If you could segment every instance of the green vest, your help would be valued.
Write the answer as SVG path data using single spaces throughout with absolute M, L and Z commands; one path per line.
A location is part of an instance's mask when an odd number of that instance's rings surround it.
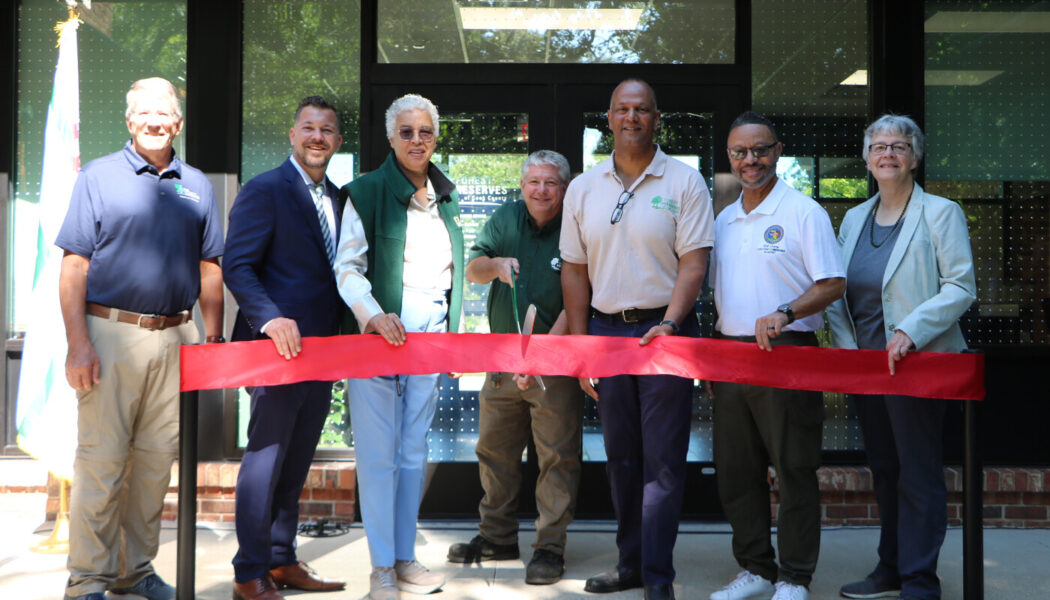
M 403 286 L 403 270 L 408 207 L 416 188 L 399 169 L 392 152 L 379 168 L 354 180 L 342 188 L 341 196 L 349 200 L 361 218 L 368 245 L 366 276 L 372 286 L 372 295 L 384 312 L 401 314 Z M 437 196 L 438 210 L 448 231 L 452 247 L 453 263 L 451 296 L 448 311 L 448 332 L 458 332 L 462 309 L 464 261 L 464 243 L 459 221 L 458 193 L 453 183 L 434 165 L 430 163 L 428 176 Z M 345 329 L 358 334 L 356 321 L 351 312 Z

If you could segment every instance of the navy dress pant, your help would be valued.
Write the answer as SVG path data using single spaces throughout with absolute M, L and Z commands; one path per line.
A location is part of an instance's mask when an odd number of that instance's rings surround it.
M 670 584 L 674 581 L 673 550 L 677 538 L 683 495 L 692 408 L 693 383 L 691 379 L 662 375 L 635 376 L 623 375 L 600 379 L 598 405 L 607 456 L 607 471 L 617 523 L 617 544 L 619 552 L 619 568 L 641 570 L 644 585 Z M 627 324 L 595 317 L 590 320 L 588 334 L 604 336 L 641 337 L 661 319 Z M 681 335 L 698 337 L 700 327 L 694 313 L 681 326 Z
M 920 600 L 939 599 L 941 595 L 940 582 L 936 573 L 939 554 L 946 532 L 946 488 L 944 476 L 942 443 L 946 402 L 905 396 L 854 396 L 855 406 L 863 434 L 881 520 L 881 529 L 878 549 L 879 563 L 873 574 L 878 580 L 901 583 L 902 596 Z
M 239 549 L 233 560 L 236 581 L 243 583 L 262 576 L 274 567 L 296 563 L 296 537 L 299 513 L 298 502 L 329 410 L 332 383 L 311 381 L 287 385 L 251 388 L 251 415 L 248 427 L 248 439 L 236 485 L 235 523 Z

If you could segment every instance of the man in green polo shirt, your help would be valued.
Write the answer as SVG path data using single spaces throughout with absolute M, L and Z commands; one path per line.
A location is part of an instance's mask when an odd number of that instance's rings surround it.
M 485 494 L 479 505 L 481 533 L 467 543 L 452 544 L 447 555 L 450 562 L 463 563 L 519 558 L 517 507 L 521 478 L 521 457 L 530 435 L 534 438 L 540 469 L 535 495 L 538 513 L 533 557 L 526 568 L 526 584 L 553 584 L 563 575 L 566 531 L 573 518 L 580 472 L 581 430 L 584 397 L 575 377 L 544 376 L 545 391 L 532 376 L 509 373 L 489 373 L 481 391 L 479 437 L 476 449 L 481 481 Z M 471 283 L 492 283 L 486 304 L 492 333 L 517 333 L 516 313 L 523 318 L 529 303 L 538 307 L 534 333 L 567 334 L 561 294 L 559 244 L 562 202 L 571 172 L 565 157 L 555 152 L 542 150 L 529 155 L 522 168 L 521 190 L 524 200 L 504 204 L 489 218 L 469 252 L 466 276 Z

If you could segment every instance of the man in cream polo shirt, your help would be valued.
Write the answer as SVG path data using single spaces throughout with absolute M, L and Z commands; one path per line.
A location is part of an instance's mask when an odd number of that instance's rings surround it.
M 731 126 L 727 146 L 732 172 L 743 188 L 740 198 L 718 214 L 711 276 L 718 316 L 716 331 L 724 338 L 755 343 L 767 351 L 780 344 L 816 346 L 815 330 L 823 328 L 823 309 L 843 294 L 845 283 L 837 242 L 828 215 L 820 205 L 777 178 L 775 168 L 783 148 L 772 124 L 765 117 L 749 111 L 737 118 Z M 816 472 L 821 460 L 823 407 L 822 393 L 714 382 L 714 453 L 720 499 L 733 531 L 733 554 L 743 571 L 730 583 L 710 596 L 712 600 L 741 600 L 746 598 L 806 600 L 819 549 L 820 529 L 819 493 Z M 769 489 L 766 470 L 773 464 L 781 493 L 778 515 L 779 568 L 771 542 Z
M 560 243 L 564 305 L 570 333 L 641 338 L 641 346 L 662 335 L 700 336 L 695 306 L 714 238 L 712 203 L 705 181 L 696 170 L 667 156 L 652 142 L 660 117 L 653 90 L 643 81 L 630 79 L 619 84 L 611 97 L 608 120 L 615 142 L 613 155 L 572 181 L 565 196 Z M 580 380 L 585 391 L 597 400 L 605 442 L 608 475 L 618 524 L 617 541 L 620 557 L 615 569 L 586 580 L 585 591 L 604 594 L 644 586 L 646 600 L 674 598 L 672 556 L 681 511 L 692 404 L 693 380 L 666 375 L 602 377 L 597 392 L 588 380 Z

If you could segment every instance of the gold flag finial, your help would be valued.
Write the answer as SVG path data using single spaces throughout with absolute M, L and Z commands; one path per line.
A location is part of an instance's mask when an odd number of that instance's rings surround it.
M 55 25 L 54 29 L 58 36 L 56 43 L 56 47 L 60 46 L 64 35 L 69 31 L 76 31 L 83 21 L 79 18 L 79 14 L 74 1 L 67 0 L 68 10 L 68 20 L 60 22 Z M 90 9 L 90 5 L 88 1 L 85 5 Z

